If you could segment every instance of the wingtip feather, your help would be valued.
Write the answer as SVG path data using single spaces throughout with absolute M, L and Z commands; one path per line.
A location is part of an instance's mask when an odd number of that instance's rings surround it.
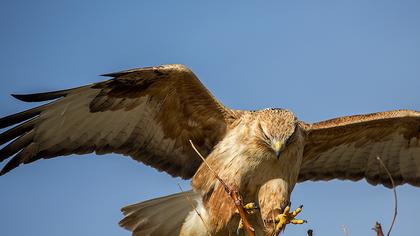
M 106 74 L 102 74 L 99 76 L 106 77 L 116 77 L 117 75 L 117 73 L 104 73 Z
M 26 102 L 30 102 L 28 98 L 30 96 L 27 94 L 10 94 L 12 97 L 18 100 Z
M 51 100 L 56 99 L 61 97 L 66 96 L 71 89 L 66 89 L 68 90 L 63 90 L 48 92 L 43 93 L 25 94 L 11 94 L 11 96 L 21 101 L 28 102 L 39 102 Z

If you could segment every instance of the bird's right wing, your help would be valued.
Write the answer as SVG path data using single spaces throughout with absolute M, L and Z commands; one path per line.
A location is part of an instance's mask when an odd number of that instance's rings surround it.
M 72 154 L 82 154 L 94 152 L 101 154 L 112 152 L 130 156 L 134 159 L 175 176 L 186 178 L 192 177 L 201 162 L 190 146 L 190 139 L 204 155 L 208 154 L 216 143 L 223 138 L 230 122 L 235 117 L 234 112 L 226 108 L 215 99 L 187 67 L 180 65 L 165 65 L 154 67 L 135 69 L 106 75 L 114 78 L 109 80 L 78 88 L 47 93 L 24 95 L 13 95 L 18 99 L 29 102 L 46 101 L 56 99 L 50 103 L 0 119 L 0 129 L 17 124 L 0 135 L 0 145 L 12 141 L 0 151 L 0 161 L 13 157 L 4 167 L 0 174 L 4 174 L 19 165 L 29 163 L 40 159 Z

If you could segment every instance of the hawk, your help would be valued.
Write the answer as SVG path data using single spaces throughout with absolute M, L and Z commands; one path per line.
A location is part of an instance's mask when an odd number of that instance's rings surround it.
M 182 65 L 174 64 L 128 70 L 104 75 L 111 78 L 105 81 L 67 90 L 25 95 L 12 95 L 17 99 L 27 102 L 51 102 L 0 119 L 0 128 L 10 127 L 0 135 L 0 161 L 11 158 L 1 171 L 1 176 L 20 165 L 39 160 L 74 154 L 97 153 L 95 154 L 116 153 L 121 154 L 169 174 L 191 180 L 192 190 L 131 205 L 121 209 L 126 216 L 119 224 L 136 235 L 228 235 L 237 231 L 240 220 L 232 200 L 206 163 L 230 186 L 238 190 L 244 202 L 258 203 L 259 210 L 249 218 L 257 235 L 277 235 L 285 226 L 278 224 L 288 213 L 290 197 L 296 182 L 337 179 L 357 181 L 364 178 L 372 185 L 381 184 L 390 188 L 391 183 L 385 170 L 376 159 L 380 155 L 397 185 L 406 183 L 420 187 L 420 113 L 412 110 L 398 110 L 361 115 L 347 116 L 311 124 L 300 121 L 292 112 L 284 109 L 267 109 L 255 111 L 232 110 L 217 101 L 188 68 Z M 190 140 L 207 160 L 204 164 L 190 145 Z

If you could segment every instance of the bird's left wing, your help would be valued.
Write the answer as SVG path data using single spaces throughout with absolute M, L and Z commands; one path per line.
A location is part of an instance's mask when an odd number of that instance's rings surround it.
M 101 154 L 112 152 L 130 156 L 134 159 L 175 176 L 188 178 L 193 175 L 201 162 L 187 141 L 192 140 L 203 154 L 208 154 L 219 140 L 223 138 L 233 114 L 231 110 L 227 109 L 215 99 L 187 67 L 180 65 L 165 65 L 161 66 L 136 69 L 106 75 L 114 78 L 109 80 L 73 89 L 47 93 L 27 95 L 14 95 L 21 100 L 31 102 L 55 100 L 47 104 L 0 119 L 0 129 L 16 124 L 18 125 L 0 134 L 0 145 L 10 142 L 0 150 L 0 162 L 13 156 L 0 173 L 4 174 L 19 165 L 29 163 L 40 159 L 72 154 L 81 154 L 94 152 Z
M 308 133 L 301 170 L 299 176 L 299 182 L 310 180 L 325 180 L 338 179 L 355 181 L 364 178 L 371 184 L 375 185 L 380 184 L 390 187 L 391 183 L 385 170 L 376 158 L 381 158 L 397 185 L 407 183 L 416 186 L 420 186 L 420 112 L 409 110 L 396 110 L 371 114 L 342 117 L 304 126 Z

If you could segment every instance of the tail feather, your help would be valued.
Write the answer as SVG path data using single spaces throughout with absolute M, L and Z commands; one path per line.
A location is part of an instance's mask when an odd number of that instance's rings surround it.
M 198 195 L 192 191 L 188 191 L 154 199 L 131 205 L 122 208 L 125 218 L 120 221 L 119 225 L 133 232 L 133 236 L 156 236 L 175 235 L 179 235 L 182 226 L 189 212 L 193 211 L 191 204 L 197 204 L 194 200 Z

